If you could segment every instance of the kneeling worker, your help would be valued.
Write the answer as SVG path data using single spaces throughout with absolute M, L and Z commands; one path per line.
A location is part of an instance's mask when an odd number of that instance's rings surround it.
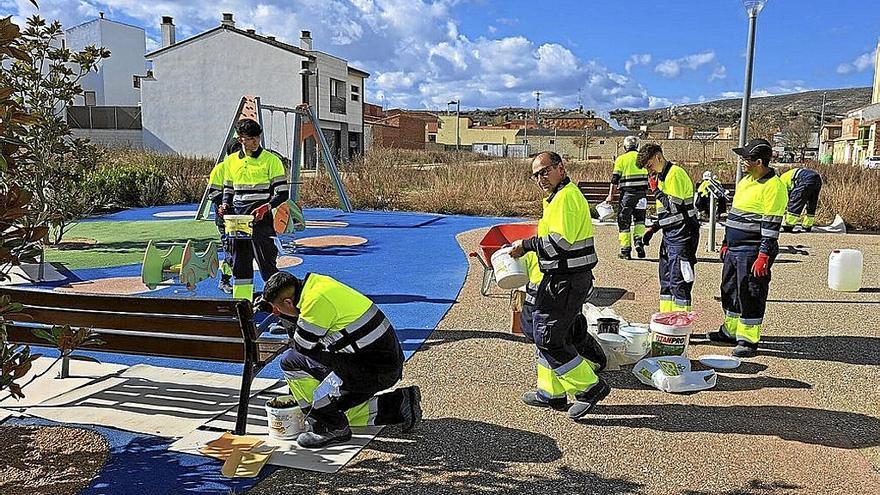
M 532 314 L 531 329 L 537 349 L 537 391 L 524 394 L 522 399 L 527 405 L 565 410 L 572 419 L 581 419 L 601 400 L 609 394 L 611 388 L 595 373 L 600 364 L 591 362 L 580 354 L 577 343 L 582 307 L 592 289 L 593 279 L 592 270 L 598 262 L 593 240 L 592 227 L 589 205 L 577 186 L 567 177 L 562 158 L 555 152 L 544 152 L 537 155 L 532 163 L 532 176 L 547 196 L 543 201 L 543 214 L 537 226 L 537 237 L 513 242 L 510 254 L 514 257 L 522 257 L 528 252 L 535 252 L 540 271 L 543 275 L 538 284 Z M 575 403 L 568 407 L 567 394 L 574 395 Z
M 296 441 L 303 448 L 315 448 L 350 440 L 352 434 L 350 426 L 403 424 L 403 431 L 409 431 L 421 420 L 420 393 L 417 385 L 376 395 L 379 392 L 390 388 L 401 379 L 404 359 L 399 340 L 390 322 L 379 308 L 367 297 L 330 277 L 317 274 L 308 274 L 301 280 L 286 272 L 278 272 L 267 281 L 262 299 L 273 306 L 273 312 L 298 319 L 290 348 L 282 356 L 281 367 L 293 395 L 311 422 L 312 430 L 301 434 Z M 315 390 L 333 372 L 342 382 L 336 396 L 314 402 Z
M 699 240 L 699 225 L 694 207 L 694 190 L 692 181 L 684 169 L 666 160 L 660 146 L 656 144 L 644 144 L 638 154 L 638 166 L 649 170 L 649 188 L 654 192 L 658 220 L 647 230 L 644 239 L 646 246 L 657 229 L 664 231 L 659 253 L 660 312 L 681 311 L 690 311 L 692 303 L 691 293 L 695 277 L 694 267 Z

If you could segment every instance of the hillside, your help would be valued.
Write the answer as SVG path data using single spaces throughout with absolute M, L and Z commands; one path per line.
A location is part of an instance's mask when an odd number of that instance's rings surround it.
M 755 98 L 752 99 L 750 109 L 753 115 L 767 116 L 779 123 L 789 122 L 799 115 L 813 115 L 817 121 L 821 109 L 823 93 L 827 94 L 825 109 L 825 122 L 842 119 L 847 111 L 870 103 L 872 90 L 870 87 L 840 89 L 820 90 Z M 673 120 L 692 127 L 697 130 L 713 130 L 719 126 L 729 126 L 737 124 L 740 116 L 742 100 L 737 98 L 648 110 L 633 111 L 620 109 L 611 111 L 610 115 L 622 126 L 635 130 L 642 125 L 652 125 Z

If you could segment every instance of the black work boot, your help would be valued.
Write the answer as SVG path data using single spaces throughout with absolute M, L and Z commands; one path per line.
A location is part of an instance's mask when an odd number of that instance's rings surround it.
M 619 252 L 618 258 L 626 260 L 630 260 L 632 259 L 631 254 L 631 249 L 627 248 L 628 249 L 621 249 L 620 254 Z
M 335 443 L 343 443 L 349 441 L 352 437 L 352 432 L 349 426 L 345 425 L 344 427 L 333 430 L 329 430 L 318 426 L 315 431 L 308 431 L 300 434 L 297 439 L 297 444 L 303 448 L 317 449 Z
M 577 394 L 574 404 L 568 410 L 568 414 L 570 418 L 576 420 L 581 418 L 591 411 L 597 403 L 609 395 L 611 388 L 600 376 L 598 382 L 593 385 L 590 389 L 585 392 Z
M 402 431 L 407 432 L 412 430 L 422 419 L 422 410 L 420 405 L 421 397 L 420 388 L 417 386 L 412 386 L 402 390 L 404 398 L 401 404 L 401 415 L 405 421 L 402 424 Z
M 726 333 L 725 326 L 722 324 L 717 331 L 711 332 L 707 332 L 707 337 L 710 341 L 718 343 L 734 344 L 737 342 L 735 338 L 730 336 Z
M 565 398 L 544 399 L 535 392 L 525 392 L 522 397 L 522 402 L 533 407 L 551 408 L 560 411 L 564 411 L 568 409 L 567 399 Z
M 745 341 L 741 340 L 737 342 L 736 347 L 732 350 L 731 354 L 736 357 L 742 358 L 746 358 L 755 357 L 757 354 L 758 345 Z
M 634 243 L 636 252 L 639 259 L 644 259 L 646 256 L 646 254 L 643 242 L 641 238 L 637 238 Z

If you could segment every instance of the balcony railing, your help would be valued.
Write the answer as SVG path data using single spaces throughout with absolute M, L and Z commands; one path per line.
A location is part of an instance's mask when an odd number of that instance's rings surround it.
M 66 118 L 70 127 L 74 129 L 99 129 L 122 130 L 142 130 L 141 113 L 140 107 L 115 106 L 68 106 L 66 110 Z
M 335 96 L 330 96 L 330 112 L 340 114 L 346 114 L 346 101 L 344 98 Z

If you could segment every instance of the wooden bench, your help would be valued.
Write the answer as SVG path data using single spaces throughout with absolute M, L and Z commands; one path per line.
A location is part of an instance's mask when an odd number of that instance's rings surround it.
M 594 206 L 606 200 L 611 182 L 590 181 L 580 181 L 576 184 L 587 200 L 590 206 Z M 735 184 L 731 183 L 723 183 L 723 187 L 732 194 L 735 188 Z M 655 201 L 653 193 L 649 190 L 647 193 L 647 200 L 649 205 L 653 205 Z M 695 192 L 699 183 L 695 184 Z M 615 203 L 618 196 L 616 193 L 615 198 Z
M 118 296 L 62 293 L 16 288 L 0 288 L 0 296 L 5 295 L 24 306 L 21 312 L 28 316 L 6 323 L 10 342 L 38 345 L 47 345 L 31 333 L 34 328 L 50 328 L 54 325 L 92 328 L 105 343 L 92 347 L 94 351 L 242 363 L 243 368 L 235 433 L 241 435 L 246 433 L 248 405 L 253 379 L 270 362 L 288 346 L 285 340 L 260 340 L 254 325 L 251 303 L 243 300 L 191 298 L 177 299 L 134 296 Z

